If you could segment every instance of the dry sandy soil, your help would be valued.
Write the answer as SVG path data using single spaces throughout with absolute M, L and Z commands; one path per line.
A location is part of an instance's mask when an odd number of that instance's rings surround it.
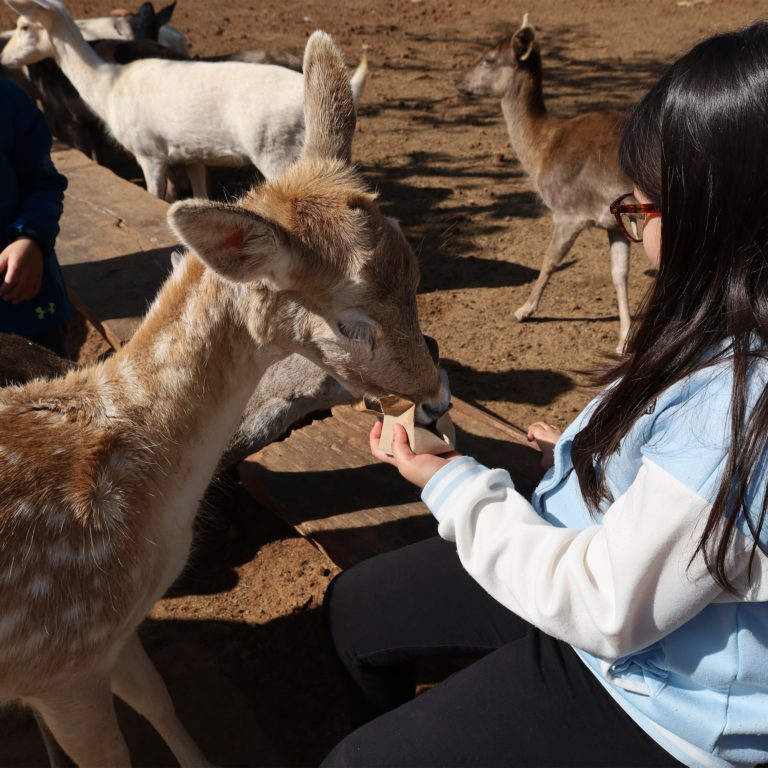
M 608 0 L 538 0 L 534 3 L 457 0 L 309 0 L 302 2 L 179 0 L 174 22 L 188 35 L 194 55 L 270 46 L 300 51 L 309 32 L 320 27 L 332 33 L 354 64 L 364 44 L 370 47 L 371 76 L 361 109 L 354 155 L 389 214 L 399 217 L 422 263 L 419 303 L 424 330 L 439 340 L 455 393 L 521 426 L 541 418 L 564 426 L 588 399 L 575 374 L 615 347 L 618 322 L 604 233 L 583 233 L 551 282 L 536 318 L 521 325 L 510 321 L 509 312 L 525 300 L 550 233 L 550 220 L 509 149 L 499 105 L 494 99 L 468 102 L 459 98 L 452 84 L 484 47 L 515 27 L 526 10 L 537 29 L 543 53 L 547 104 L 554 115 L 566 117 L 585 110 L 628 107 L 673 58 L 703 36 L 750 22 L 765 13 L 765 3 L 749 0 L 645 0 L 641 4 Z M 320 606 L 324 588 L 336 570 L 317 550 L 265 513 L 259 513 L 236 484 L 221 494 L 201 523 L 197 549 L 188 572 L 157 607 L 143 629 L 144 640 L 169 683 L 184 721 L 212 760 L 223 765 L 315 765 L 348 727 L 348 713 L 322 633 Z M 44 765 L 44 754 L 28 716 L 13 713 L 0 721 L 0 766 Z M 174 761 L 144 722 L 120 709 L 134 757 L 138 765 L 172 765 Z M 643 253 L 634 248 L 630 291 L 635 305 L 651 281 Z M 77 16 L 104 15 L 114 10 L 113 0 L 70 0 L 69 6 Z M 2 8 L 0 27 L 11 27 L 14 14 Z

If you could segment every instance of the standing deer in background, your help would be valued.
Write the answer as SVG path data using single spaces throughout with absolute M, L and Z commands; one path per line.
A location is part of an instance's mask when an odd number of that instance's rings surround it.
M 300 159 L 284 172 L 256 187 L 236 205 L 186 200 L 169 208 L 169 223 L 191 251 L 166 282 L 133 338 L 105 362 L 55 378 L 0 390 L 0 700 L 20 700 L 40 714 L 57 741 L 79 766 L 128 765 L 129 755 L 114 715 L 113 692 L 151 722 L 184 766 L 205 764 L 206 760 L 178 720 L 166 688 L 139 641 L 135 629 L 179 574 L 187 560 L 197 506 L 250 396 L 267 366 L 291 353 L 301 353 L 344 383 L 353 395 L 395 393 L 417 402 L 422 416 L 434 418 L 448 408 L 448 392 L 419 328 L 416 301 L 418 262 L 399 228 L 383 215 L 349 159 L 356 121 L 352 92 L 340 52 L 327 34 L 315 31 L 306 45 L 303 71 L 306 139 Z
M 609 210 L 609 204 L 621 194 L 632 190 L 633 184 L 619 168 L 618 151 L 625 114 L 617 111 L 593 111 L 568 119 L 550 117 L 545 104 L 542 86 L 542 65 L 539 47 L 526 13 L 521 28 L 484 52 L 455 87 L 466 96 L 499 96 L 511 146 L 544 203 L 552 212 L 554 230 L 543 260 L 539 276 L 526 302 L 514 312 L 514 319 L 521 321 L 535 313 L 547 282 L 583 229 L 594 226 L 607 230 L 610 247 L 612 280 L 617 294 L 620 322 L 618 353 L 623 350 L 631 321 L 627 286 L 630 250 L 629 242 L 620 232 Z

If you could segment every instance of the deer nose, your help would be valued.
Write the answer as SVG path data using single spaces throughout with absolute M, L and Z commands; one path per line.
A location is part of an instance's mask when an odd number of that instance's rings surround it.
M 434 423 L 453 406 L 449 402 L 438 405 L 423 404 L 419 407 L 426 419 L 425 423 Z
M 425 334 L 423 336 L 433 362 L 437 365 L 439 361 L 439 346 L 436 340 L 430 336 Z
M 463 79 L 459 79 L 454 81 L 454 85 L 459 93 L 465 96 L 469 96 L 473 95 L 471 87 L 466 84 Z

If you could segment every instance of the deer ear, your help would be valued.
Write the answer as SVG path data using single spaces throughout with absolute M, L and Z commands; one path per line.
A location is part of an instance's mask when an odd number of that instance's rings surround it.
M 341 52 L 327 33 L 317 30 L 310 37 L 306 45 L 303 64 L 304 82 L 305 143 L 303 156 L 350 161 L 356 120 L 356 114 L 351 86 Z
M 198 200 L 188 200 L 175 203 L 168 211 L 168 220 L 171 227 L 185 245 L 194 250 L 200 259 L 210 268 L 224 278 L 233 282 L 267 281 L 274 290 L 291 290 L 294 286 L 293 274 L 295 264 L 290 249 L 284 246 L 286 236 L 279 226 L 248 210 L 237 206 Z
M 515 33 L 512 39 L 512 46 L 515 57 L 519 61 L 526 61 L 532 52 L 535 42 L 535 29 L 527 23 L 527 13 L 524 18 L 523 26 Z

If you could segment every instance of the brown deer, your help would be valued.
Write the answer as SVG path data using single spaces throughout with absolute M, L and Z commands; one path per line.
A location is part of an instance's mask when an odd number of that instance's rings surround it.
M 456 86 L 460 93 L 471 97 L 492 95 L 500 98 L 511 146 L 544 203 L 552 212 L 554 230 L 543 260 L 539 276 L 526 302 L 514 312 L 514 318 L 520 322 L 535 313 L 547 282 L 583 229 L 594 226 L 607 230 L 610 247 L 612 280 L 617 294 L 620 322 L 618 352 L 622 351 L 631 322 L 627 288 L 630 248 L 628 240 L 621 234 L 609 210 L 609 204 L 621 194 L 632 190 L 632 183 L 619 168 L 618 150 L 625 114 L 618 111 L 591 111 L 569 119 L 557 119 L 548 113 L 543 96 L 541 55 L 534 28 L 529 26 L 527 13 L 521 27 L 484 52 Z
M 183 568 L 188 555 L 196 509 L 258 379 L 270 363 L 298 351 L 342 381 L 353 394 L 394 392 L 418 402 L 423 415 L 433 417 L 448 408 L 448 393 L 419 328 L 415 295 L 418 278 L 417 260 L 398 227 L 383 215 L 349 160 L 356 119 L 352 93 L 341 54 L 329 36 L 318 31 L 309 38 L 304 58 L 305 144 L 301 157 L 285 172 L 255 188 L 235 205 L 192 199 L 171 206 L 168 221 L 190 251 L 168 279 L 133 338 L 105 362 L 50 380 L 38 380 L 0 392 L 0 700 L 19 700 L 37 712 L 68 755 L 80 766 L 129 765 L 129 753 L 114 716 L 113 692 L 151 722 L 184 767 L 207 762 L 176 716 L 167 689 L 138 640 L 136 628 Z

